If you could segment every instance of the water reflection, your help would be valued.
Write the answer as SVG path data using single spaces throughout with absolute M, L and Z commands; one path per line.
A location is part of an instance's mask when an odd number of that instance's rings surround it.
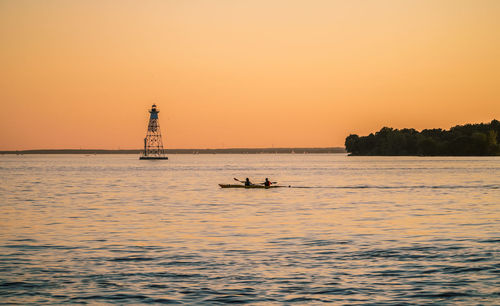
M 493 304 L 497 298 L 499 229 L 500 159 L 496 157 L 480 158 L 348 158 L 343 155 L 173 155 L 168 162 L 146 162 L 137 160 L 136 156 L 0 156 L 1 197 L 0 232 L 0 293 L 5 303 L 211 303 L 252 302 L 257 304 L 308 303 L 336 302 L 341 303 L 385 302 L 402 303 L 469 303 L 477 301 Z M 287 185 L 318 188 L 288 188 L 263 190 L 219 189 L 217 183 L 231 183 L 233 177 L 248 177 L 258 180 L 269 177 Z

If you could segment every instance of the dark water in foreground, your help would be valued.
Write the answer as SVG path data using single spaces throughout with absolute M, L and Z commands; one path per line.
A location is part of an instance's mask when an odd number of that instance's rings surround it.
M 198 304 L 248 303 L 259 304 L 429 304 L 500 304 L 500 158 L 347 157 L 343 155 L 171 155 L 169 161 L 139 161 L 135 155 L 96 156 L 66 155 L 0 156 L 0 303 L 45 304 L 111 303 L 124 304 L 165 303 Z M 287 185 L 316 188 L 240 189 L 219 189 L 216 183 L 233 183 L 233 177 L 244 179 L 246 175 L 256 180 L 268 177 Z

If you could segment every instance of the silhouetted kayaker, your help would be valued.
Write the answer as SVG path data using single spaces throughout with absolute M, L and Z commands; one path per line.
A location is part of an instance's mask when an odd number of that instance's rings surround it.
M 251 186 L 252 184 L 249 179 L 250 178 L 246 178 L 245 182 L 245 186 Z
M 271 186 L 271 182 L 267 179 L 269 178 L 265 178 L 264 186 L 268 187 Z

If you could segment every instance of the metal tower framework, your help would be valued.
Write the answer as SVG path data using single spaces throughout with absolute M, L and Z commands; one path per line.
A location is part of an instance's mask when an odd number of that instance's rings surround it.
M 161 133 L 159 124 L 158 115 L 159 111 L 156 105 L 152 105 L 151 111 L 149 109 L 150 116 L 147 133 L 144 139 L 144 150 L 142 155 L 139 159 L 168 159 L 163 148 Z

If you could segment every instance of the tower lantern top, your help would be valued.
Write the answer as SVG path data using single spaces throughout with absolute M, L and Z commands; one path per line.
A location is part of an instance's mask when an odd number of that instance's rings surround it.
M 156 104 L 153 104 L 151 110 L 148 112 L 153 113 L 159 113 L 159 109 L 158 111 L 157 108 Z
M 158 119 L 158 115 L 159 111 L 157 108 L 156 104 L 153 104 L 151 109 L 149 111 L 150 115 L 150 119 Z

